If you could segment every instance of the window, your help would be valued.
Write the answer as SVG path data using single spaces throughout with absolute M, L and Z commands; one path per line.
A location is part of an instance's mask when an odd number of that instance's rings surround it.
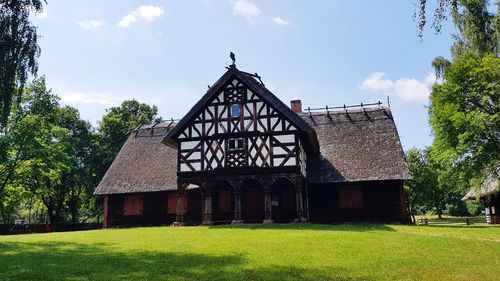
M 362 208 L 363 206 L 363 196 L 362 187 L 360 186 L 341 186 L 338 190 L 338 197 L 339 203 L 338 207 L 341 208 Z
M 243 138 L 232 138 L 234 139 L 229 139 L 228 148 L 229 151 L 240 151 L 244 149 L 245 145 L 245 139 Z
M 240 116 L 240 105 L 238 104 L 232 104 L 231 107 L 231 118 L 239 118 Z
M 125 196 L 124 199 L 123 211 L 123 215 L 127 216 L 128 215 L 142 215 L 143 213 L 143 196 L 137 195 L 131 195 L 129 196 Z

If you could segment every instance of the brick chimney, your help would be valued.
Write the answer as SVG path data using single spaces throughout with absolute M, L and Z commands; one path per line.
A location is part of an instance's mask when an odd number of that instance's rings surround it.
M 302 105 L 301 100 L 292 100 L 291 103 L 291 110 L 296 113 L 301 113 L 302 111 Z

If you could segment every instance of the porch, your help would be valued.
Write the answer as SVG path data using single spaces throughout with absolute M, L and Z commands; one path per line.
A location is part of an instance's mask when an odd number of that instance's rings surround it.
M 186 209 L 182 208 L 185 199 L 189 201 L 188 205 L 197 204 L 201 205 L 202 225 L 220 224 L 261 223 L 271 223 L 275 222 L 284 223 L 307 221 L 307 204 L 305 182 L 302 176 L 274 175 L 276 176 L 249 176 L 243 177 L 206 180 L 202 182 L 190 182 L 199 186 L 199 199 L 189 196 L 185 196 L 187 183 L 179 183 L 177 194 L 176 225 L 181 225 L 185 223 L 186 215 Z

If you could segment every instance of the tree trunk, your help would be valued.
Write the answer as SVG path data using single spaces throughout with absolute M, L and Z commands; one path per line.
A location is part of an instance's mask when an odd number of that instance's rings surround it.
M 441 207 L 440 206 L 436 206 L 436 208 L 437 214 L 439 219 L 442 219 L 442 215 L 443 211 Z
M 71 201 L 70 209 L 71 207 L 71 211 L 72 223 L 73 227 L 75 227 L 76 224 L 78 219 L 78 210 L 76 200 L 72 202 Z
M 6 221 L 5 212 L 4 212 L 2 204 L 0 204 L 0 213 L 3 224 L 7 224 L 8 222 Z
M 55 209 L 48 208 L 49 224 L 50 222 L 52 232 L 54 232 L 58 231 L 59 217 L 59 210 Z
M 406 196 L 406 208 L 411 220 L 411 222 L 415 224 L 416 222 L 415 216 L 412 210 L 413 210 L 413 205 L 410 200 L 409 197 L 410 196 Z

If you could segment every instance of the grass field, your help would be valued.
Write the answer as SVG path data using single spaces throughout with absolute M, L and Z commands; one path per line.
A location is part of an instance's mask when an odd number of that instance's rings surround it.
M 0 280 L 215 280 L 449 280 L 500 280 L 500 227 L 477 227 L 463 228 L 395 225 L 353 224 L 328 225 L 297 224 L 293 225 L 256 225 L 170 228 L 166 227 L 104 230 L 9 236 L 0 236 Z

